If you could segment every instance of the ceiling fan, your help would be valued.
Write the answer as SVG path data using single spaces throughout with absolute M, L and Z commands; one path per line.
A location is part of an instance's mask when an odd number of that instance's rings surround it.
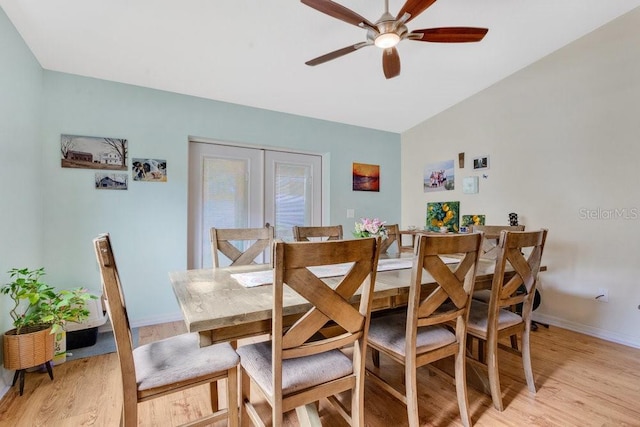
M 389 13 L 388 8 L 389 1 L 385 0 L 385 11 L 377 21 L 373 23 L 351 10 L 330 0 L 300 0 L 303 4 L 335 18 L 367 30 L 366 41 L 354 44 L 318 57 L 305 63 L 310 66 L 318 65 L 345 55 L 367 46 L 375 45 L 383 50 L 382 62 L 384 75 L 388 79 L 398 76 L 400 72 L 400 58 L 395 46 L 404 39 L 418 41 L 444 43 L 477 42 L 482 40 L 489 30 L 485 28 L 465 27 L 446 27 L 422 29 L 409 31 L 406 24 L 432 5 L 437 0 L 407 0 L 395 18 Z

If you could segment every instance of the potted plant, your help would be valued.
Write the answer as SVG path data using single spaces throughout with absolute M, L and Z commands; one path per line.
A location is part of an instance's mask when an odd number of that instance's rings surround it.
M 0 292 L 6 295 L 14 302 L 9 314 L 13 320 L 14 329 L 4 333 L 3 342 L 4 365 L 6 369 L 13 370 L 19 371 L 46 363 L 53 359 L 54 340 L 55 335 L 64 331 L 63 327 L 66 322 L 79 322 L 87 318 L 89 312 L 86 308 L 86 301 L 97 297 L 82 288 L 56 291 L 53 287 L 41 281 L 41 277 L 45 274 L 44 268 L 32 270 L 25 268 L 20 269 L 14 268 L 8 271 L 12 280 L 0 288 Z

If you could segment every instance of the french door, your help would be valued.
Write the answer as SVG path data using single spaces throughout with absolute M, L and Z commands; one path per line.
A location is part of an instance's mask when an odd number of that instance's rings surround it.
M 224 228 L 242 228 L 263 227 L 267 223 L 274 226 L 277 238 L 287 241 L 292 240 L 292 226 L 297 225 L 322 225 L 321 188 L 322 184 L 321 169 L 321 156 L 191 141 L 189 148 L 189 237 L 188 268 L 211 268 L 212 258 L 209 235 L 211 227 Z M 220 259 L 221 265 L 227 263 L 227 259 Z

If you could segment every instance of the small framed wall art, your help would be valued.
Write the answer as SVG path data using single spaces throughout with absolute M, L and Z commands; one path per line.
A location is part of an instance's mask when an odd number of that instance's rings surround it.
M 485 225 L 485 215 L 483 214 L 477 214 L 475 215 L 462 215 L 461 225 L 464 226 Z
M 365 191 L 380 192 L 380 166 L 376 165 L 356 163 L 353 163 L 352 168 L 352 187 L 353 191 Z
M 161 182 L 167 182 L 167 161 L 160 159 L 146 159 L 132 158 L 132 175 L 134 181 Z
M 478 193 L 479 187 L 479 180 L 478 176 L 469 176 L 471 177 L 467 177 L 463 178 L 463 193 L 466 194 L 474 194 Z
M 95 173 L 95 188 L 102 190 L 128 190 L 128 175 L 119 173 Z
M 473 169 L 476 170 L 480 170 L 489 169 L 490 164 L 489 157 L 488 155 L 482 155 L 484 156 L 475 157 L 473 160 Z

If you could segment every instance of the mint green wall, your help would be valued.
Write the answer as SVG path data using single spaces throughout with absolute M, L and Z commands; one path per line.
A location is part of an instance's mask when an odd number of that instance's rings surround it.
M 3 284 L 8 281 L 8 276 L 5 272 L 12 267 L 38 267 L 42 262 L 41 240 L 42 236 L 42 212 L 41 187 L 43 175 L 41 170 L 42 162 L 40 147 L 39 131 L 42 83 L 42 69 L 2 10 L 0 9 L 0 61 L 0 169 L 1 173 L 0 186 L 0 198 L 3 204 L 0 212 L 0 276 Z M 2 331 L 9 325 L 2 309 L 3 314 L 0 319 Z M 1 307 L 6 307 L 3 297 Z
M 377 216 L 392 222 L 400 221 L 400 135 L 269 111 L 55 72 L 45 71 L 42 134 L 44 186 L 43 193 L 45 229 L 43 235 L 44 263 L 57 284 L 82 285 L 99 290 L 99 278 L 90 240 L 101 231 L 111 233 L 120 273 L 124 284 L 132 322 L 140 324 L 162 321 L 179 313 L 167 276 L 168 271 L 186 269 L 187 235 L 187 192 L 188 136 L 197 136 L 219 140 L 286 148 L 329 154 L 330 161 L 329 216 L 324 222 L 343 225 L 347 233 L 352 229 L 354 220 L 346 218 L 346 210 L 354 207 L 356 216 Z M 94 190 L 94 170 L 64 169 L 60 168 L 60 137 L 62 133 L 107 137 L 128 138 L 130 157 L 159 158 L 168 160 L 168 183 L 129 182 L 129 191 Z M 351 192 L 351 166 L 354 161 L 381 165 L 381 189 L 379 193 Z
M 13 267 L 39 267 L 42 263 L 42 211 L 41 188 L 43 175 L 41 171 L 42 159 L 40 148 L 39 130 L 42 84 L 42 69 L 22 40 L 2 9 L 0 9 L 0 198 L 2 202 L 0 212 L 0 285 L 10 281 L 6 271 Z M 12 324 L 8 315 L 9 303 L 5 297 L 0 297 L 0 332 L 12 329 Z M 2 376 L 0 376 L 0 390 L 2 387 Z
M 3 284 L 9 279 L 4 272 L 14 266 L 47 267 L 49 283 L 60 287 L 85 286 L 99 292 L 99 278 L 90 240 L 98 233 L 108 231 L 112 236 L 133 322 L 141 324 L 161 321 L 179 314 L 167 277 L 167 271 L 186 268 L 187 235 L 187 153 L 189 136 L 328 154 L 330 179 L 325 222 L 343 225 L 347 231 L 352 229 L 354 220 L 345 218 L 347 208 L 355 209 L 356 216 L 377 216 L 392 222 L 400 221 L 400 135 L 121 84 L 43 70 L 4 13 L 0 10 L 0 145 L 0 192 L 4 209 L 0 210 L 0 275 Z M 160 158 L 168 160 L 168 180 L 167 184 L 130 182 L 128 192 L 98 191 L 93 188 L 95 171 L 60 168 L 60 133 L 128 138 L 130 145 L 130 157 Z M 381 165 L 381 192 L 351 192 L 351 166 L 354 161 Z M 0 298 L 0 328 L 9 329 L 5 298 Z

